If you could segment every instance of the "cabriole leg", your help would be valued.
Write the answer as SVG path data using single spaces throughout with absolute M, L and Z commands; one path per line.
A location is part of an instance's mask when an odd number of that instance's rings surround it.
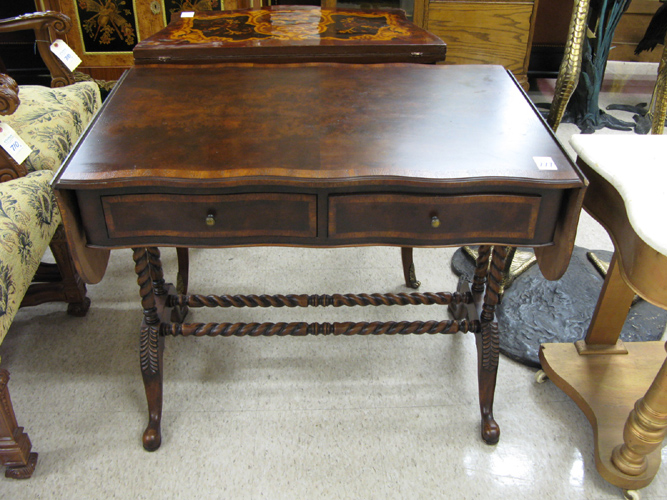
M 135 271 L 137 275 L 144 317 L 142 322 L 140 336 L 140 362 L 147 400 L 149 413 L 149 421 L 143 436 L 143 445 L 146 450 L 151 451 L 158 449 L 161 443 L 161 432 L 160 425 L 161 421 L 163 388 L 162 371 L 162 356 L 164 345 L 164 339 L 159 334 L 160 321 L 157 310 L 155 292 L 164 292 L 164 281 L 162 277 L 161 266 L 155 266 L 155 258 L 159 262 L 159 253 L 157 249 L 137 248 L 132 250 L 135 263 Z M 149 264 L 149 252 L 153 264 Z M 157 289 L 154 291 L 154 282 Z
M 499 301 L 501 281 L 507 252 L 507 247 L 495 245 L 492 250 L 491 261 L 486 278 L 487 284 L 480 316 L 481 332 L 475 335 L 478 355 L 478 371 L 479 397 L 481 416 L 481 434 L 484 441 L 488 444 L 495 444 L 499 441 L 500 429 L 493 416 L 493 406 L 499 356 L 499 339 L 498 326 L 495 316 L 495 309 Z M 488 247 L 480 247 L 480 259 L 478 259 L 476 275 L 477 282 L 472 285 L 483 283 L 480 271 L 486 266 L 485 258 L 488 262 Z

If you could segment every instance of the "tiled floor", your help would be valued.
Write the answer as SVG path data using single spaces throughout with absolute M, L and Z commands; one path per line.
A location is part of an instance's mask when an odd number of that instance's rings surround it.
M 21 310 L 0 349 L 2 365 L 11 372 L 10 390 L 20 424 L 28 431 L 40 461 L 33 478 L 27 481 L 0 479 L 0 499 L 198 499 L 539 499 L 621 499 L 621 490 L 606 483 L 595 470 L 591 427 L 576 405 L 551 383 L 535 384 L 534 370 L 502 357 L 496 394 L 495 415 L 503 430 L 499 445 L 487 447 L 479 437 L 475 350 L 473 335 L 328 338 L 167 338 L 165 354 L 165 393 L 162 448 L 152 454 L 142 450 L 140 439 L 147 416 L 138 360 L 138 327 L 141 315 L 130 250 L 113 252 L 108 272 L 102 283 L 88 288 L 93 305 L 86 319 L 68 317 L 59 303 Z M 192 250 L 192 292 L 247 293 L 310 293 L 403 291 L 399 249 L 379 248 L 324 250 L 252 248 L 220 251 Z M 433 318 L 433 306 L 395 309 L 234 310 L 227 314 L 230 321 L 335 320 L 352 315 L 355 320 Z M 603 97 L 606 102 L 648 100 L 656 67 L 613 65 Z M 423 291 L 453 290 L 457 282 L 449 267 L 452 250 L 416 250 L 415 260 Z M 577 242 L 587 248 L 612 249 L 607 235 L 589 216 L 583 215 Z M 667 469 L 663 469 L 642 495 L 648 499 L 667 499 Z M 175 251 L 167 249 L 163 254 L 166 271 L 175 269 Z M 216 318 L 211 312 L 197 310 L 192 314 L 196 322 Z M 554 81 L 544 80 L 531 95 L 547 94 Z M 557 134 L 565 141 L 575 130 L 565 123 Z

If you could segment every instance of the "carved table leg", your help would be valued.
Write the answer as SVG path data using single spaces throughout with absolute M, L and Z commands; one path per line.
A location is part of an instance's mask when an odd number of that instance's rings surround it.
M 401 253 L 403 270 L 405 282 L 406 286 L 410 287 L 414 289 L 418 289 L 421 284 L 416 278 L 415 268 L 413 258 L 413 247 L 401 247 Z
M 77 273 L 67 241 L 64 226 L 60 224 L 50 243 L 50 247 L 62 278 L 61 284 L 68 304 L 67 314 L 77 317 L 84 317 L 87 313 L 90 307 L 91 301 L 87 294 L 86 285 Z
M 149 411 L 149 420 L 148 425 L 143 435 L 143 445 L 146 450 L 153 451 L 160 447 L 161 441 L 161 435 L 160 424 L 161 420 L 163 384 L 162 375 L 162 356 L 164 345 L 164 338 L 159 335 L 160 320 L 156 303 L 156 292 L 164 293 L 164 282 L 157 249 L 135 248 L 133 256 L 139 286 L 144 318 L 142 322 L 140 336 L 140 362 Z M 155 291 L 153 283 L 158 284 Z
M 26 479 L 31 477 L 34 471 L 38 457 L 38 453 L 31 453 L 31 443 L 27 434 L 23 432 L 23 428 L 18 426 L 7 387 L 9 379 L 9 374 L 5 369 L 0 369 L 0 462 L 7 467 L 5 473 L 5 477 L 16 479 Z
M 170 292 L 173 295 L 181 293 L 170 284 L 166 284 L 164 279 L 162 265 L 160 259 L 160 251 L 156 248 L 147 248 L 147 256 L 149 260 L 151 277 L 153 285 L 153 289 L 156 296 L 162 296 L 166 297 Z M 185 279 L 185 282 L 181 281 L 180 285 L 184 291 L 183 293 L 187 290 L 188 260 L 188 248 L 182 249 L 178 248 L 179 279 Z M 188 313 L 188 306 L 180 306 L 171 308 L 171 314 L 170 321 L 178 323 L 183 323 Z M 166 305 L 166 300 L 160 300 L 160 305 L 163 305 L 162 310 Z M 186 274 L 181 275 L 182 271 Z M 184 250 L 184 252 L 179 251 Z
M 177 290 L 179 294 L 186 294 L 188 289 L 189 277 L 189 248 L 177 248 L 178 275 L 177 280 Z
M 623 434 L 624 444 L 617 446 L 612 453 L 612 463 L 622 472 L 631 476 L 638 476 L 644 473 L 648 468 L 647 455 L 661 445 L 667 433 L 667 360 L 666 360 L 645 395 L 637 401 L 626 422 Z
M 486 282 L 489 268 L 489 261 L 493 247 L 487 245 L 483 245 L 478 248 L 478 253 L 476 261 L 475 268 L 471 290 L 475 295 L 484 292 Z
M 500 429 L 493 416 L 493 404 L 499 356 L 499 339 L 498 326 L 495 316 L 495 309 L 499 301 L 501 281 L 508 247 L 500 246 L 493 246 L 491 261 L 486 277 L 487 284 L 480 316 L 481 326 L 481 332 L 475 334 L 478 354 L 478 375 L 480 408 L 482 421 L 482 427 L 481 432 L 483 440 L 488 444 L 495 444 L 499 441 Z M 481 271 L 486 267 L 488 261 L 489 247 L 480 246 L 473 287 L 473 293 L 480 293 L 479 288 L 484 278 Z

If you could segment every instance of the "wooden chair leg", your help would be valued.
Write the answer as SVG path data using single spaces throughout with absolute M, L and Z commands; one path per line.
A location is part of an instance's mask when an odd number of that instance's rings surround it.
M 0 369 L 0 462 L 6 467 L 5 476 L 9 478 L 20 479 L 26 479 L 31 477 L 34 471 L 38 457 L 38 453 L 31 453 L 31 443 L 27 434 L 23 432 L 23 428 L 18 426 L 7 387 L 9 376 L 8 370 Z
M 69 249 L 63 226 L 61 225 L 56 231 L 50 243 L 50 247 L 56 262 L 57 269 L 52 265 L 42 265 L 35 276 L 35 280 L 26 293 L 20 306 L 33 306 L 48 302 L 60 301 L 68 303 L 68 314 L 80 317 L 85 316 L 90 306 L 91 300 L 86 296 L 87 292 L 86 286 L 76 271 Z

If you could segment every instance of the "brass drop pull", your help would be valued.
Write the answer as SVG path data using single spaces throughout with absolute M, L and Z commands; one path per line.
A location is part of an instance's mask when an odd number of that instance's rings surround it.
M 438 228 L 440 225 L 440 219 L 436 216 L 432 216 L 431 219 L 431 226 L 434 228 Z
M 215 219 L 214 215 L 209 213 L 206 217 L 206 224 L 207 226 L 211 226 L 215 225 Z

